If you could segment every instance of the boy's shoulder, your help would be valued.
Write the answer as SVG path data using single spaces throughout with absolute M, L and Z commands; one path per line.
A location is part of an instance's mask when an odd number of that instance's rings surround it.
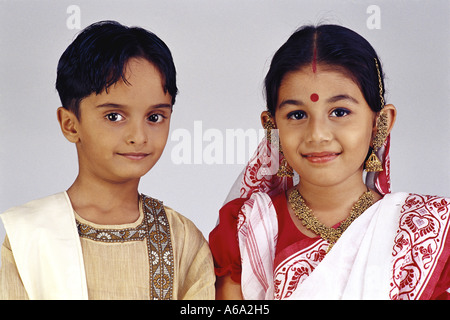
M 194 236 L 198 237 L 203 238 L 203 234 L 191 220 L 182 214 L 170 207 L 166 205 L 162 201 L 143 195 L 145 201 L 143 202 L 152 203 L 164 209 L 165 214 L 170 227 L 171 232 L 175 238 L 182 237 Z
M 52 195 L 33 200 L 21 205 L 13 207 L 0 214 L 3 225 L 8 236 L 12 247 L 17 246 L 22 246 L 26 247 L 27 242 L 22 239 L 42 239 L 42 237 L 51 241 L 51 239 L 66 239 L 77 236 L 76 227 L 73 217 L 73 210 L 68 196 L 66 192 L 61 192 Z
M 183 228 L 196 232 L 200 232 L 194 223 L 188 218 L 182 214 L 168 206 L 164 206 L 165 211 L 168 217 L 169 222 L 172 226 L 172 224 L 176 225 L 183 226 Z
M 15 221 L 19 223 L 24 223 L 31 222 L 30 219 L 35 220 L 41 218 L 48 220 L 50 215 L 53 213 L 58 213 L 62 210 L 67 212 L 67 209 L 71 209 L 71 205 L 66 192 L 61 192 L 52 195 L 43 197 L 38 199 L 32 200 L 21 205 L 16 206 L 8 209 L 0 214 L 0 216 L 4 222 Z

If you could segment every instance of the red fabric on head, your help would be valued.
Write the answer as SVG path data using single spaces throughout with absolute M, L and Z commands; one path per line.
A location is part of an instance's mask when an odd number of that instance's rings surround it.
M 390 134 L 384 143 L 383 147 L 381 160 L 383 165 L 383 171 L 378 173 L 375 183 L 375 186 L 382 196 L 391 192 L 390 166 L 390 158 L 389 154 L 390 146 Z

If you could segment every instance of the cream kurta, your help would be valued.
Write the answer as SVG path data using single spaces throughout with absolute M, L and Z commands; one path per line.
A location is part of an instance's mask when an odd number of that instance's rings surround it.
M 150 299 L 150 265 L 152 261 L 148 251 L 147 238 L 128 240 L 123 236 L 124 241 L 108 242 L 112 234 L 121 236 L 126 235 L 126 231 L 137 230 L 142 226 L 144 215 L 141 208 L 140 218 L 132 224 L 114 226 L 110 225 L 99 225 L 86 221 L 75 213 L 78 227 L 88 228 L 95 231 L 95 240 L 90 237 L 80 236 L 89 299 Z M 214 288 L 215 278 L 212 259 L 208 244 L 201 233 L 191 221 L 168 207 L 164 207 L 170 227 L 174 264 L 173 287 L 173 299 L 214 299 Z M 1 250 L 2 262 L 0 276 L 0 299 L 29 299 L 27 294 L 20 278 L 7 236 Z

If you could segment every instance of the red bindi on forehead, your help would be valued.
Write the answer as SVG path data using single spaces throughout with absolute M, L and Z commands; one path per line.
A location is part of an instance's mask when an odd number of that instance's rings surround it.
M 312 94 L 311 94 L 310 98 L 312 102 L 316 102 L 320 99 L 319 98 L 318 94 L 314 93 Z

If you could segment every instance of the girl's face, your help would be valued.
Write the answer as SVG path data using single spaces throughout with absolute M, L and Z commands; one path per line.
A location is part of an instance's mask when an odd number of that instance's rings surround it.
M 350 179 L 361 182 L 364 162 L 374 133 L 376 115 L 370 108 L 364 98 L 357 84 L 344 72 L 332 67 L 318 65 L 315 72 L 308 66 L 286 75 L 280 86 L 275 117 L 276 126 L 279 131 L 280 140 L 283 152 L 288 162 L 299 175 L 301 183 L 308 183 L 318 186 L 336 186 Z

